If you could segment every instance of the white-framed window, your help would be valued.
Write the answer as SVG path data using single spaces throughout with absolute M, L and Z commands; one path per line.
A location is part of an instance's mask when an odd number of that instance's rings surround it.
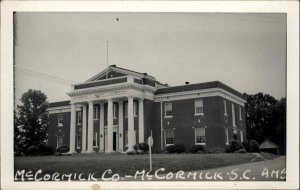
M 225 141 L 226 145 L 229 145 L 229 133 L 228 128 L 225 128 Z
M 127 118 L 128 116 L 128 103 L 126 102 L 124 106 L 124 117 Z
M 138 115 L 137 112 L 138 111 L 137 106 L 138 105 L 137 102 L 133 102 L 133 108 L 134 116 L 136 117 Z
M 117 118 L 117 104 L 113 104 L 113 118 Z
M 98 146 L 98 134 L 96 131 L 93 136 L 93 147 L 97 148 Z
M 228 115 L 227 112 L 227 104 L 225 98 L 223 102 L 224 102 L 224 115 Z
M 63 126 L 63 114 L 58 114 L 58 124 L 59 128 L 61 126 Z
M 201 99 L 197 99 L 199 100 L 195 100 L 194 104 L 195 106 L 195 115 L 203 115 L 204 114 L 203 109 L 203 100 Z
M 76 116 L 77 119 L 77 123 L 78 125 L 82 123 L 82 112 L 80 111 L 75 113 L 77 114 L 77 118 Z
M 82 136 L 78 135 L 76 137 L 76 145 L 77 149 L 80 149 L 81 147 L 81 137 Z
M 165 103 L 165 117 L 171 117 L 172 115 L 172 103 L 168 102 L 169 103 Z
M 99 118 L 99 107 L 97 106 L 92 109 L 94 109 L 93 112 L 94 110 L 94 115 L 93 116 L 94 120 L 98 120 Z
M 242 143 L 244 139 L 243 138 L 243 131 L 240 131 L 240 139 Z
M 174 129 L 167 129 L 169 130 L 165 130 L 164 132 L 165 136 L 164 134 L 165 138 L 165 145 L 173 145 L 174 143 Z
M 232 104 L 232 122 L 234 127 L 236 127 L 235 116 L 235 107 L 233 103 Z
M 205 128 L 195 128 L 195 144 L 201 145 L 205 145 L 206 143 Z
M 125 146 L 128 146 L 128 130 L 126 130 L 124 134 L 125 138 Z
M 242 120 L 242 113 L 241 106 L 239 106 L 239 119 Z
M 63 136 L 57 136 L 57 148 L 61 147 L 62 145 L 63 147 Z

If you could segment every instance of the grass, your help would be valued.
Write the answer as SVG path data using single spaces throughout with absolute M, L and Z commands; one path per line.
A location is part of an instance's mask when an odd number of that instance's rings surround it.
M 74 173 L 96 173 L 94 177 L 100 178 L 103 172 L 110 168 L 114 173 L 118 173 L 120 176 L 129 175 L 134 175 L 136 171 L 141 171 L 144 169 L 149 172 L 149 155 L 118 155 L 120 154 L 113 155 L 96 153 L 94 154 L 79 154 L 71 156 L 50 156 L 28 157 L 15 157 L 14 163 L 15 174 L 17 170 L 31 171 L 34 173 L 40 169 L 45 173 L 52 174 L 56 172 L 61 174 Z M 154 171 L 160 168 L 166 168 L 166 173 L 171 172 L 176 172 L 180 170 L 187 171 L 191 171 L 207 169 L 220 167 L 239 164 L 251 162 L 249 161 L 256 156 L 248 153 L 243 154 L 233 153 L 222 153 L 218 154 L 152 154 L 153 162 L 153 169 Z

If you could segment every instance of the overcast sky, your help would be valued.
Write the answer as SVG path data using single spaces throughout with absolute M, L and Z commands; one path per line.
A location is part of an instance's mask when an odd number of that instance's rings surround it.
M 29 89 L 37 89 L 46 93 L 50 102 L 70 99 L 65 93 L 70 92 L 72 82 L 82 83 L 106 68 L 106 41 L 109 40 L 109 65 L 115 64 L 120 67 L 140 72 L 146 72 L 154 77 L 162 83 L 167 83 L 172 86 L 183 85 L 186 80 L 192 83 L 198 83 L 219 80 L 242 93 L 244 92 L 252 94 L 262 92 L 270 94 L 276 98 L 286 97 L 286 14 L 239 14 L 185 13 L 16 13 L 15 80 L 16 99 L 20 99 L 21 95 Z

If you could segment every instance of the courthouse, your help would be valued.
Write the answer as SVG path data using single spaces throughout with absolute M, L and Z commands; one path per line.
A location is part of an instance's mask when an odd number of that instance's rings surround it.
M 156 80 L 156 78 L 147 74 L 126 69 L 111 65 L 106 69 L 82 83 L 73 85 L 71 91 L 66 94 L 71 98 L 66 101 L 50 103 L 48 110 L 49 115 L 48 144 L 55 148 L 65 145 L 70 147 L 70 153 L 78 152 L 82 153 L 103 152 L 107 153 L 132 151 L 134 144 L 146 142 L 152 130 L 154 151 L 160 151 L 173 144 L 182 143 L 187 149 L 195 145 L 202 145 L 207 151 L 224 151 L 232 138 L 242 142 L 246 140 L 244 100 L 242 94 L 228 86 L 218 81 L 192 84 L 187 83 L 171 87 Z

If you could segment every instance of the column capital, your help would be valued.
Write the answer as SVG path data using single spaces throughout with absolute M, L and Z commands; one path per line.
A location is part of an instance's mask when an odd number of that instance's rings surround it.
M 104 106 L 105 103 L 104 102 L 100 102 L 99 104 L 100 106 Z
M 123 100 L 119 100 L 118 103 L 119 104 L 123 104 L 125 102 Z
M 144 96 L 143 98 L 139 98 L 138 101 L 143 101 L 144 100 Z
M 132 95 L 127 96 L 128 99 L 133 99 L 135 97 Z

